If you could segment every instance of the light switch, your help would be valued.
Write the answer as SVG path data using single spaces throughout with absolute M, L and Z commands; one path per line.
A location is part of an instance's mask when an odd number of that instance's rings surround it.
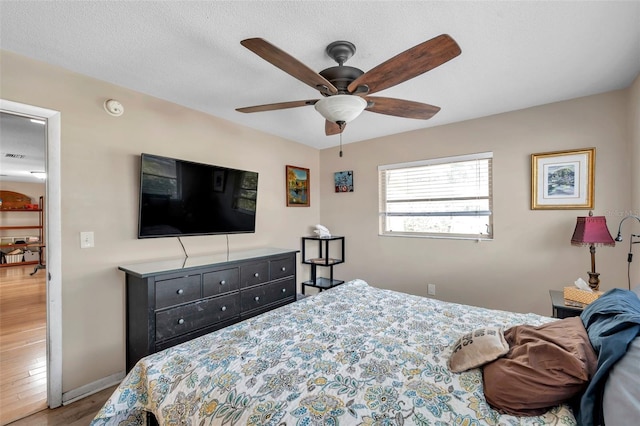
M 87 232 L 80 232 L 80 248 L 89 248 L 94 247 L 94 232 L 90 231 L 85 231 Z

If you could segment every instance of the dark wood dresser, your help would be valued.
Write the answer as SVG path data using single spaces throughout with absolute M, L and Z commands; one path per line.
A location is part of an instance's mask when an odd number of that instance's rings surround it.
M 127 373 L 143 357 L 259 314 L 295 301 L 296 297 L 296 250 L 264 248 L 226 254 L 210 255 L 127 265 L 118 267 L 126 274 L 126 365 Z

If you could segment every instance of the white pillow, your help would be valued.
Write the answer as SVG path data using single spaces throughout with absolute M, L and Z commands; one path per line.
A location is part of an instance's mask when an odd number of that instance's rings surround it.
M 636 337 L 630 344 L 625 355 L 615 364 L 611 370 L 604 389 L 603 404 L 603 414 L 606 426 L 625 426 L 636 424 L 640 418 L 640 337 Z
M 509 346 L 504 337 L 503 329 L 495 327 L 485 327 L 466 334 L 460 337 L 453 345 L 453 351 L 449 359 L 449 369 L 453 372 L 457 373 L 481 366 L 498 358 L 506 354 L 509 350 Z

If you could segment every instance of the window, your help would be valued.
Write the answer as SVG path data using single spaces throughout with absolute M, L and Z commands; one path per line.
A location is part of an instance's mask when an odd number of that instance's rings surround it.
M 397 164 L 379 166 L 379 235 L 453 238 L 492 239 L 492 152 L 483 153 Z

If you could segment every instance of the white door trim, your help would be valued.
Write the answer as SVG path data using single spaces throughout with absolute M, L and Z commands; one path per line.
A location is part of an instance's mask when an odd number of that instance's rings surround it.
M 61 113 L 57 111 L 11 101 L 0 99 L 0 111 L 39 117 L 47 121 L 46 159 L 47 163 L 46 171 L 47 175 L 45 196 L 46 240 L 46 269 L 42 271 L 48 275 L 47 286 L 47 390 L 48 407 L 53 408 L 62 406 L 62 309 L 61 230 L 61 161 L 60 157 L 61 147 Z

